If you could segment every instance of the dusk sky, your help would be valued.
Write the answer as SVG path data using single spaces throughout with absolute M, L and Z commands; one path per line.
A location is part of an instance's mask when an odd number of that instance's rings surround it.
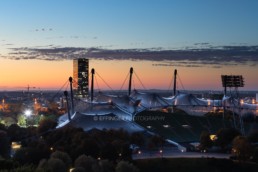
M 90 69 L 94 68 L 101 77 L 114 89 L 120 89 L 131 67 L 133 67 L 141 81 L 147 89 L 168 89 L 173 76 L 174 69 L 178 70 L 179 76 L 185 89 L 191 89 L 222 90 L 220 74 L 244 75 L 245 81 L 245 90 L 258 90 L 258 4 L 258 0 L 40 0 L 0 0 L 0 90 L 20 89 L 29 85 L 45 89 L 59 89 L 72 74 L 72 59 L 80 57 L 90 58 Z M 107 88 L 98 78 L 99 86 L 102 90 Z M 141 89 L 141 84 L 137 85 L 138 81 L 135 77 L 135 87 Z

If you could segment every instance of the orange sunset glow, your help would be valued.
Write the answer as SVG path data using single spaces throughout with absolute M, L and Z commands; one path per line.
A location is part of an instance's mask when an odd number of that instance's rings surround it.
M 0 59 L 1 67 L 0 71 L 1 73 L 1 83 L 2 89 L 13 90 L 22 89 L 22 87 L 27 87 L 28 85 L 42 89 L 58 89 L 66 82 L 67 78 L 71 75 L 72 71 L 72 65 L 71 61 L 54 61 L 32 60 L 12 60 Z M 11 72 L 9 71 L 11 67 Z
M 255 80 L 256 76 L 257 69 L 255 67 L 251 68 L 247 66 L 223 66 L 220 68 L 212 68 L 208 66 L 201 67 L 195 68 L 188 67 L 158 66 L 152 66 L 156 62 L 148 61 L 128 61 L 130 60 L 118 61 L 115 60 L 111 61 L 97 61 L 93 60 L 95 61 L 90 61 L 90 67 L 95 69 L 98 74 L 114 89 L 120 89 L 126 77 L 129 72 L 130 67 L 133 67 L 136 74 L 144 85 L 146 89 L 162 89 L 167 90 L 172 88 L 171 83 L 173 82 L 173 78 L 174 70 L 177 69 L 179 78 L 178 83 L 179 89 L 194 90 L 198 90 L 202 89 L 207 90 L 223 90 L 221 83 L 221 74 L 232 74 L 236 75 L 241 74 L 245 77 L 245 89 L 255 90 L 257 84 Z M 133 82 L 136 89 L 144 89 L 141 84 L 137 77 L 134 75 Z M 101 87 L 107 89 L 106 85 L 98 79 L 99 83 L 102 83 Z M 127 89 L 128 82 L 126 82 L 123 88 Z
M 245 89 L 254 90 L 257 88 L 257 82 L 255 78 L 256 77 L 257 69 L 245 65 L 239 66 L 223 66 L 220 68 L 212 68 L 207 66 L 201 67 L 188 67 L 166 66 L 155 66 L 153 61 L 141 61 L 119 60 L 97 60 L 91 59 L 89 63 L 89 73 L 91 68 L 94 68 L 96 72 L 95 79 L 96 83 L 95 88 L 102 90 L 116 89 L 127 89 L 128 85 L 128 78 L 126 80 L 130 67 L 134 67 L 133 84 L 132 88 L 139 89 L 160 89 L 167 90 L 172 88 L 171 82 L 172 84 L 174 70 L 177 69 L 179 78 L 178 83 L 179 89 L 194 90 L 198 90 L 202 89 L 209 90 L 222 90 L 221 81 L 221 74 L 242 74 L 245 79 Z M 48 89 L 60 89 L 67 81 L 73 70 L 72 60 L 49 61 L 41 60 L 15 60 L 1 59 L 1 67 L 0 71 L 1 75 L 1 90 L 18 90 L 28 86 L 39 88 L 43 90 Z M 11 69 L 12 67 L 12 72 L 7 72 Z

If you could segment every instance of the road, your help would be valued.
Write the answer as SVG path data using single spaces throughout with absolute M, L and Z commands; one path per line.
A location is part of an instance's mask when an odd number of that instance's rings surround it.
M 142 159 L 159 158 L 212 158 L 229 159 L 231 155 L 231 154 L 212 153 L 191 152 L 180 152 L 179 150 L 171 149 L 167 149 L 165 150 L 160 150 L 154 151 L 142 150 L 137 153 L 138 154 L 133 154 L 133 159 Z

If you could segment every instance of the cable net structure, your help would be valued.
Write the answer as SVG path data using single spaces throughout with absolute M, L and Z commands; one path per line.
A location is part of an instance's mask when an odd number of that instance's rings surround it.
M 172 124 L 166 124 L 164 120 L 161 126 L 170 128 L 169 131 L 175 135 L 178 139 L 183 137 L 182 133 L 186 131 L 186 130 L 196 136 L 193 125 L 197 123 L 205 129 L 210 130 L 212 121 L 207 120 L 204 118 L 201 119 L 197 117 L 204 117 L 207 113 L 219 110 L 228 110 L 238 114 L 239 116 L 247 114 L 258 115 L 258 104 L 249 104 L 242 102 L 242 103 L 237 99 L 231 96 L 225 96 L 221 99 L 209 99 L 197 98 L 194 94 L 177 91 L 175 95 L 166 97 L 158 93 L 147 91 L 140 91 L 134 88 L 133 92 L 129 91 L 130 94 L 122 93 L 116 93 L 111 89 L 110 93 L 100 91 L 94 92 L 94 96 L 92 100 L 88 98 L 82 99 L 74 99 L 74 112 L 71 117 L 71 121 L 69 121 L 67 113 L 59 118 L 58 127 L 61 127 L 67 125 L 72 125 L 83 128 L 85 130 L 89 130 L 93 128 L 104 129 L 116 128 L 118 129 L 123 128 L 130 132 L 150 130 L 134 122 L 136 115 L 144 111 L 152 111 L 175 108 L 183 111 L 192 118 L 183 119 L 186 117 L 179 117 L 170 123 L 175 123 L 173 127 L 169 127 Z M 176 132 L 176 126 L 178 127 L 180 132 Z M 191 119 L 193 121 L 187 121 L 187 119 Z M 122 83 L 124 84 L 126 80 Z

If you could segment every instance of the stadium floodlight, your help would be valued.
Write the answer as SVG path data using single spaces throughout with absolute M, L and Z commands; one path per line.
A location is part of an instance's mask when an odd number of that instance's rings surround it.
M 244 87 L 244 80 L 242 75 L 221 75 L 222 80 L 222 84 L 225 89 L 224 92 L 225 96 L 226 94 L 227 87 L 233 88 L 232 87 L 236 88 L 235 89 L 236 95 L 236 100 L 238 100 L 238 104 L 237 106 L 239 107 L 244 103 L 243 100 L 239 100 L 238 93 L 238 87 Z M 240 114 L 238 117 L 239 117 L 239 124 L 242 134 L 244 134 L 243 122 Z M 234 109 L 233 110 L 233 116 L 235 128 L 237 128 L 236 119 L 234 112 Z M 233 108 L 236 106 L 234 102 L 233 101 L 234 106 Z M 224 107 L 224 113 L 225 111 L 225 105 Z M 239 113 L 241 113 L 240 111 Z
M 222 81 L 222 83 L 223 87 L 244 87 L 244 80 L 242 75 L 221 75 Z
M 221 75 L 222 83 L 222 85 L 225 89 L 224 93 L 226 96 L 226 89 L 227 87 L 231 88 L 233 87 L 237 88 L 240 87 L 244 87 L 244 79 L 242 75 Z

